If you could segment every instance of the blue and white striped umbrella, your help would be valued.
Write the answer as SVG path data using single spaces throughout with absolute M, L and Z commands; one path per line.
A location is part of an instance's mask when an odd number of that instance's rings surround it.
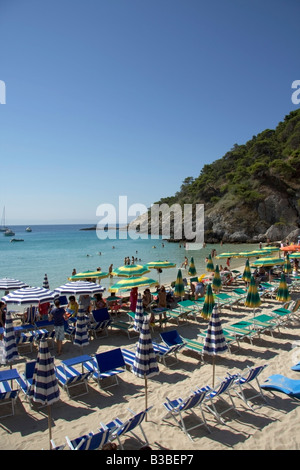
M 43 286 L 45 289 L 49 289 L 49 283 L 47 274 L 45 274 L 43 282 Z
M 70 282 L 55 289 L 55 292 L 57 292 L 61 295 L 67 294 L 72 295 L 88 295 L 103 292 L 105 289 L 101 286 L 100 285 L 93 282 L 83 281 L 76 281 L 74 282 Z
M 43 405 L 47 405 L 48 409 L 48 421 L 49 439 L 50 449 L 52 448 L 50 443 L 52 438 L 51 433 L 51 405 L 60 399 L 60 394 L 58 382 L 55 373 L 54 360 L 49 351 L 48 344 L 45 338 L 40 341 L 38 354 L 33 376 L 32 386 L 30 390 L 29 395 L 34 401 Z
M 144 378 L 145 382 L 145 409 L 149 408 L 148 407 L 147 402 L 147 379 L 159 374 L 159 370 L 155 354 L 153 348 L 151 335 L 148 320 L 146 316 L 144 316 L 144 320 L 142 326 L 140 330 L 140 334 L 138 342 L 136 348 L 135 358 L 132 366 L 132 370 L 133 374 L 140 378 Z
M 74 340 L 73 344 L 82 348 L 89 345 L 88 331 L 87 328 L 87 321 L 85 315 L 82 313 L 78 313 L 76 323 Z
M 4 364 L 10 363 L 19 358 L 18 349 L 17 349 L 15 333 L 12 319 L 10 310 L 6 313 L 5 320 L 3 340 L 3 350 L 1 359 L 1 363 Z
M 28 287 L 28 284 L 18 280 L 9 278 L 3 278 L 1 279 L 0 280 L 0 290 L 9 291 L 11 291 L 19 289 L 26 287 Z
M 221 322 L 219 316 L 217 306 L 214 306 L 212 314 L 209 323 L 205 339 L 203 345 L 203 352 L 209 355 L 213 355 L 213 385 L 214 387 L 215 369 L 215 356 L 228 350 L 228 346 L 224 335 Z
M 144 321 L 143 304 L 141 295 L 139 292 L 137 303 L 135 314 L 134 322 L 134 326 L 133 327 L 135 331 L 140 332 L 141 329 Z
M 1 298 L 1 300 L 8 304 L 8 303 L 21 304 L 28 304 L 30 305 L 42 303 L 51 302 L 59 296 L 57 292 L 47 289 L 40 287 L 26 287 L 14 291 L 7 295 Z

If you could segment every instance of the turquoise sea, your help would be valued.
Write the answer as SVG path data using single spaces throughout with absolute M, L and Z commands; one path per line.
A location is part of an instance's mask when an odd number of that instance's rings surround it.
M 242 251 L 259 248 L 255 245 L 244 244 L 234 245 L 227 244 L 221 245 L 209 245 L 199 250 L 186 250 L 182 244 L 170 242 L 160 239 L 131 239 L 128 235 L 127 239 L 99 239 L 95 230 L 87 231 L 80 231 L 88 225 L 31 225 L 32 232 L 25 232 L 26 226 L 10 226 L 15 231 L 15 238 L 24 238 L 24 242 L 10 243 L 11 237 L 7 237 L 0 233 L 0 278 L 7 277 L 18 279 L 32 286 L 42 286 L 45 273 L 47 274 L 51 290 L 66 283 L 74 268 L 79 272 L 89 270 L 95 270 L 99 267 L 107 272 L 111 263 L 116 268 L 124 265 L 124 257 L 138 257 L 137 264 L 145 264 L 151 261 L 166 260 L 176 263 L 176 268 L 164 270 L 160 277 L 161 283 L 169 283 L 176 279 L 178 268 L 180 268 L 185 256 L 189 259 L 193 256 L 198 275 L 206 272 L 205 258 L 213 248 L 217 250 L 217 254 L 233 251 Z M 119 280 L 115 277 L 112 281 L 108 278 L 102 280 L 101 284 L 107 289 L 111 283 Z M 231 266 L 241 266 L 245 261 L 241 259 L 231 259 Z M 147 276 L 158 280 L 158 273 L 154 268 Z M 225 264 L 226 260 L 222 259 L 214 259 L 214 264 Z M 183 277 L 187 276 L 187 270 L 182 270 Z

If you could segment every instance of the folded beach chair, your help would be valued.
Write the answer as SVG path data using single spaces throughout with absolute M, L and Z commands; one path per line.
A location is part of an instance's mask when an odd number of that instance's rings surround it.
M 87 384 L 88 380 L 93 373 L 90 371 L 83 372 L 79 372 L 75 367 L 66 365 L 62 362 L 63 363 L 55 367 L 55 374 L 57 378 L 59 383 L 67 393 L 70 398 L 75 398 L 86 394 L 89 392 Z M 80 386 L 80 384 L 84 386 L 85 391 L 80 393 L 76 395 L 70 395 L 70 389 L 74 387 Z
M 168 364 L 169 366 L 173 365 L 178 362 L 177 356 L 177 352 L 182 349 L 184 345 L 182 344 L 178 344 L 171 346 L 167 346 L 163 344 L 160 344 L 154 341 L 153 342 L 152 341 L 154 353 L 158 356 L 158 360 L 162 361 L 165 366 L 167 366 L 166 361 L 169 356 L 174 355 L 175 359 L 175 361 Z
M 95 433 L 92 432 L 87 434 L 71 440 L 67 435 L 66 440 L 70 450 L 99 450 L 109 441 L 110 437 L 110 433 L 111 433 L 109 429 L 102 429 Z
M 197 391 L 192 395 L 184 400 L 180 398 L 174 400 L 170 400 L 167 396 L 167 401 L 163 404 L 168 412 L 166 416 L 162 419 L 165 420 L 169 417 L 173 418 L 175 422 L 190 439 L 193 440 L 189 432 L 190 431 L 204 425 L 210 433 L 210 430 L 207 424 L 205 416 L 203 411 L 202 404 L 204 400 L 206 395 L 206 391 Z M 200 420 L 197 424 L 187 428 L 183 418 L 183 412 L 188 412 L 199 421 Z M 202 419 L 194 412 L 193 408 L 197 408 L 195 407 L 199 407 L 202 415 Z M 179 419 L 176 418 L 179 417 Z
M 10 384 L 9 381 L 0 381 L 0 405 L 3 406 L 7 407 L 7 405 L 11 405 L 11 412 L 0 416 L 2 418 L 15 415 L 14 414 L 14 406 L 19 394 L 19 389 L 12 389 Z
M 217 388 L 212 389 L 211 387 L 207 386 L 200 389 L 196 390 L 196 392 L 201 392 L 205 391 L 206 395 L 204 403 L 205 408 L 212 413 L 219 422 L 224 424 L 225 422 L 221 415 L 225 414 L 228 410 L 234 409 L 238 415 L 240 415 L 234 403 L 230 390 L 232 387 L 237 376 L 232 374 L 232 376 L 224 378 Z M 222 411 L 218 411 L 216 405 L 218 401 L 225 405 L 225 410 L 223 407 Z M 225 401 L 224 395 L 230 399 L 230 404 L 226 399 Z M 209 402 L 210 404 L 205 403 Z
M 203 357 L 203 353 L 202 352 L 203 348 L 203 344 L 195 340 L 191 340 L 186 338 L 184 338 L 180 335 L 179 334 L 177 330 L 171 330 L 167 332 L 165 332 L 160 334 L 161 338 L 166 345 L 170 347 L 176 345 L 182 345 L 182 349 L 188 349 L 198 353 Z
M 88 330 L 90 334 L 96 338 L 98 333 L 104 333 L 104 336 L 108 336 L 108 326 L 110 326 L 112 322 L 112 320 L 107 308 L 101 308 L 103 309 L 99 309 L 92 311 L 92 319 L 90 324 L 89 325 Z
M 253 409 L 252 405 L 250 404 L 249 400 L 259 397 L 262 397 L 266 402 L 266 399 L 261 388 L 260 384 L 258 380 L 258 376 L 260 375 L 267 365 L 261 365 L 263 366 L 252 367 L 248 367 L 244 372 L 238 373 L 233 385 L 232 389 L 237 395 L 240 398 L 246 403 L 249 408 Z M 246 398 L 245 393 L 245 389 L 249 388 L 254 392 Z M 257 386 L 258 390 L 254 388 L 251 382 L 256 381 Z
M 143 445 L 148 444 L 148 440 L 143 429 L 141 424 L 149 410 L 151 410 L 152 406 L 141 412 L 136 414 L 132 410 L 128 409 L 134 416 L 124 422 L 118 418 L 112 421 L 105 425 L 102 423 L 100 423 L 101 429 L 107 429 L 107 428 L 111 431 L 110 440 L 117 439 L 121 449 L 124 450 L 124 447 L 120 439 L 122 435 L 126 435 L 129 433 Z M 132 431 L 138 426 L 142 434 L 144 441 Z
M 32 408 L 32 398 L 28 395 L 31 390 L 33 380 L 33 376 L 36 363 L 35 359 L 34 361 L 26 362 L 25 366 L 25 370 L 24 372 L 19 374 L 19 377 L 15 380 L 19 383 L 20 388 L 24 394 L 27 401 L 30 405 Z
M 84 362 L 83 366 L 87 371 L 92 373 L 92 377 L 98 383 L 99 387 L 105 389 L 118 384 L 118 377 L 117 377 L 120 373 L 125 372 L 125 367 L 126 365 L 120 348 L 116 348 L 102 353 L 96 354 L 94 358 L 90 361 Z M 102 387 L 102 381 L 108 378 L 114 378 L 113 382 L 110 386 Z
M 262 385 L 261 383 L 261 388 L 265 390 L 271 391 L 276 391 L 281 392 L 295 399 L 300 400 L 300 380 L 291 379 L 285 376 L 279 374 L 275 374 L 268 377 Z

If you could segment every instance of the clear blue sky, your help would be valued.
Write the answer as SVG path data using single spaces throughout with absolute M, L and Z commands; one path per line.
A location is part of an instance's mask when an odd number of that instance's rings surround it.
M 222 157 L 235 143 L 242 144 L 266 128 L 272 128 L 297 106 L 291 102 L 293 80 L 299 80 L 300 4 L 298 0 L 54 0 L 0 0 L 0 79 L 6 83 L 6 104 L 0 106 L 0 151 L 1 159 L 0 214 L 5 204 L 7 224 L 62 223 L 97 223 L 96 209 L 99 204 L 108 203 L 118 206 L 119 194 L 128 196 L 128 204 L 138 203 L 149 206 L 163 197 L 174 195 L 186 177 L 199 175 L 203 165 Z

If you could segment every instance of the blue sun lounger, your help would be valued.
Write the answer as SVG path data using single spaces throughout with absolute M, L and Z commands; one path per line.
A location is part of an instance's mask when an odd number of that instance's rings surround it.
M 299 371 L 300 371 L 300 362 L 299 362 L 290 368 L 292 369 L 290 370 Z
M 273 391 L 278 391 L 284 393 L 293 398 L 300 399 L 300 380 L 291 379 L 280 374 L 270 375 L 266 380 L 261 386 L 262 389 Z
M 120 348 L 116 348 L 102 353 L 97 354 L 93 357 L 91 361 L 84 362 L 83 366 L 87 371 L 92 373 L 92 378 L 97 381 L 99 387 L 103 388 L 108 388 L 118 384 L 118 379 L 117 377 L 120 373 L 125 372 L 125 364 L 123 356 Z M 113 378 L 114 377 L 114 381 L 111 385 L 104 387 L 102 385 L 102 380 L 109 378 Z

